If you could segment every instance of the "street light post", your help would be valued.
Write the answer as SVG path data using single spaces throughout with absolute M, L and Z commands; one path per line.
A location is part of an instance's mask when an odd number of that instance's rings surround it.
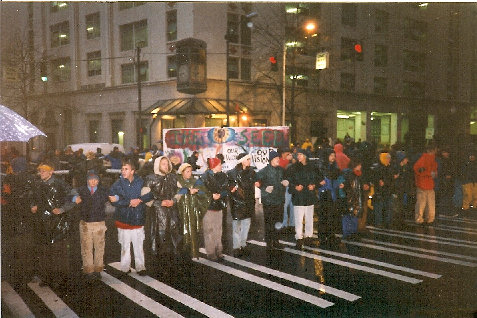
M 229 121 L 230 117 L 230 88 L 229 65 L 229 55 L 230 37 L 231 37 L 229 25 L 227 23 L 227 31 L 225 36 L 226 44 L 226 126 L 228 127 L 230 123 Z M 247 19 L 253 18 L 259 14 L 256 12 L 252 12 L 244 16 Z M 239 24 L 241 28 L 244 21 L 243 16 L 241 16 Z M 253 25 L 250 21 L 246 26 L 252 29 Z
M 139 113 L 138 115 L 139 123 L 139 127 L 137 131 L 138 135 L 137 141 L 138 140 L 139 142 L 139 150 L 142 151 L 143 146 L 143 142 L 142 138 L 143 134 L 142 129 L 142 94 L 141 89 L 142 89 L 141 85 L 140 66 L 140 65 L 141 43 L 139 42 L 138 41 L 136 49 L 137 57 L 137 80 L 138 102 L 138 109 Z
M 229 108 L 230 98 L 229 91 L 230 87 L 229 68 L 229 53 L 230 35 L 229 28 L 227 28 L 227 34 L 225 35 L 226 43 L 226 126 L 229 127 L 229 120 L 230 112 Z

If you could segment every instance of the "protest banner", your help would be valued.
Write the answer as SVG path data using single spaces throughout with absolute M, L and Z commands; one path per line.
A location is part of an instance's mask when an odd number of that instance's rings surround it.
M 270 150 L 276 150 L 281 147 L 289 147 L 289 131 L 287 126 L 272 126 L 270 127 L 222 127 L 183 128 L 163 129 L 163 148 L 164 154 L 174 162 L 186 162 L 194 151 L 199 152 L 199 158 L 197 164 L 202 168 L 197 172 L 202 172 L 206 170 L 207 166 L 206 162 L 207 158 L 215 157 L 219 153 L 223 155 L 225 162 L 223 165 L 223 171 L 231 170 L 237 163 L 236 157 L 241 153 L 245 152 L 251 154 L 252 158 L 252 166 L 258 170 L 264 167 L 268 164 L 268 155 Z

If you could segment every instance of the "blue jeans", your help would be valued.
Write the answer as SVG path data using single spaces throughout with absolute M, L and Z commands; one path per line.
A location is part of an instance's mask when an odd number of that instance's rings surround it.
M 288 188 L 287 186 L 285 193 L 285 200 L 283 217 L 282 228 L 289 226 L 293 227 L 295 226 L 294 213 L 294 206 L 292 202 L 292 195 L 288 192 Z M 289 212 L 290 214 L 288 216 L 288 209 L 289 207 Z
M 233 249 L 237 249 L 246 246 L 246 243 L 251 223 L 251 218 L 245 218 L 247 219 L 239 220 L 232 220 L 233 240 Z
M 378 199 L 374 202 L 373 201 L 374 208 L 375 226 L 380 227 L 383 223 L 383 219 L 384 221 L 384 225 L 387 226 L 391 225 L 393 213 L 392 208 L 392 203 L 393 201 L 392 196 L 386 196 L 386 197 Z

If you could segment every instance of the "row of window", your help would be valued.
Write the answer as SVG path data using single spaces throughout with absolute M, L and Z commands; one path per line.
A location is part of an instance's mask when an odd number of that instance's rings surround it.
M 419 72 L 423 72 L 425 69 L 425 63 L 426 61 L 424 53 L 408 50 L 403 50 L 403 67 L 405 71 Z M 357 54 L 355 46 L 357 42 L 356 40 L 347 38 L 341 38 L 341 53 L 340 57 L 342 61 L 349 60 L 353 60 L 355 55 Z M 374 66 L 383 67 L 387 66 L 388 60 L 388 46 L 379 44 L 374 44 Z M 362 47 L 360 54 L 364 54 L 363 51 L 367 49 Z
M 403 96 L 414 97 L 424 97 L 425 91 L 425 87 L 423 83 L 415 81 L 403 81 L 403 86 L 402 90 Z M 356 79 L 355 74 L 349 73 L 341 73 L 341 77 L 340 88 L 345 91 L 354 91 L 355 87 Z M 374 87 L 373 92 L 378 95 L 385 95 L 387 92 L 387 78 L 381 77 L 374 77 Z
M 121 47 L 121 51 L 123 51 L 135 49 L 139 42 L 143 48 L 148 45 L 148 35 L 147 20 L 142 20 L 137 22 L 126 24 L 120 26 Z M 50 26 L 50 44 L 52 48 L 69 44 L 70 40 L 69 21 L 65 21 L 60 23 Z M 85 16 L 85 31 L 87 39 L 93 39 L 101 36 L 100 12 L 96 12 Z M 166 13 L 166 19 L 167 23 L 166 28 L 166 35 L 167 41 L 173 41 L 177 40 L 177 10 L 173 10 Z

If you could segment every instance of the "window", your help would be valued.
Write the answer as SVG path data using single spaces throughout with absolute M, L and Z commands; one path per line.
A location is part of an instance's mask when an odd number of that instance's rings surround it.
M 174 55 L 172 55 L 167 57 L 167 73 L 169 78 L 178 76 L 177 75 L 177 69 L 176 56 Z
M 356 26 L 357 18 L 357 5 L 352 3 L 344 3 L 346 4 L 342 4 L 342 24 L 345 25 L 352 26 L 352 27 Z
M 241 15 L 229 13 L 227 17 L 227 28 L 229 40 L 232 43 L 239 43 L 243 45 L 251 45 L 251 29 L 246 24 L 250 21 L 246 17 Z
M 177 12 L 178 11 L 174 10 L 172 11 L 168 11 L 166 14 L 167 23 L 166 30 L 166 35 L 167 41 L 172 41 L 177 40 Z
M 375 77 L 374 80 L 374 93 L 379 95 L 383 95 L 386 93 L 387 89 L 387 79 L 382 77 Z
M 341 73 L 341 79 L 340 88 L 343 90 L 350 91 L 354 91 L 355 87 L 355 75 L 350 73 Z
M 241 79 L 246 81 L 250 81 L 251 79 L 251 60 L 249 59 L 241 59 Z
M 54 1 L 50 3 L 50 12 L 57 12 L 61 10 L 66 9 L 68 7 L 68 3 L 63 1 Z
M 227 34 L 230 42 L 233 43 L 238 43 L 239 41 L 239 16 L 236 14 L 228 14 L 227 25 Z
M 50 27 L 50 32 L 51 48 L 69 44 L 69 23 L 70 22 L 67 21 L 54 25 Z
M 354 46 L 356 42 L 356 40 L 347 38 L 341 38 L 341 60 L 353 60 L 355 52 L 354 50 Z
M 136 63 L 133 63 L 129 64 L 125 64 L 121 65 L 122 83 L 124 84 L 137 82 L 137 76 Z M 144 61 L 140 63 L 140 71 L 141 81 L 147 81 L 149 80 L 149 76 L 148 61 Z
M 71 77 L 70 70 L 71 72 L 70 60 L 69 56 L 65 58 L 61 58 L 54 60 L 51 63 L 52 75 L 52 80 L 55 82 L 62 82 L 69 81 Z
M 137 44 L 140 42 L 144 43 L 140 46 L 145 48 L 148 44 L 148 39 L 147 20 L 144 20 L 132 23 L 123 25 L 120 26 L 121 46 L 121 51 L 131 50 L 135 49 Z
M 92 76 L 101 75 L 101 51 L 94 51 L 96 52 L 91 52 L 87 54 L 88 72 L 88 76 Z
M 419 72 L 423 72 L 425 69 L 425 55 L 424 53 L 420 53 L 418 52 L 405 50 L 403 53 L 403 57 L 404 69 L 406 71 Z
M 135 7 L 137 7 L 145 4 L 147 2 L 139 1 L 127 1 L 123 2 L 119 2 L 119 10 L 123 10 L 128 9 Z
M 375 46 L 374 59 L 374 65 L 380 67 L 387 66 L 387 46 L 383 45 L 376 44 Z
M 260 127 L 267 127 L 268 125 L 268 120 L 266 119 L 259 119 L 253 118 L 252 120 L 252 124 L 251 126 L 255 127 L 259 126 Z
M 123 120 L 119 119 L 112 119 L 111 122 L 112 138 L 112 142 L 115 143 L 119 144 L 124 145 L 124 131 L 123 127 L 124 125 Z
M 378 33 L 384 33 L 388 31 L 389 17 L 389 13 L 386 12 L 381 10 L 376 10 L 375 13 L 375 32 Z
M 426 38 L 427 30 L 427 23 L 407 18 L 404 21 L 404 27 L 403 25 L 404 32 L 404 36 L 409 39 L 416 40 L 423 40 Z
M 100 121 L 98 120 L 90 120 L 89 123 L 89 140 L 91 143 L 95 143 L 99 141 L 99 135 Z
M 424 84 L 419 82 L 409 81 L 404 81 L 403 84 L 403 95 L 408 97 L 412 97 L 423 98 L 425 94 L 424 93 Z
M 239 77 L 239 58 L 233 57 L 229 57 L 228 64 L 228 75 L 230 79 L 238 79 Z
M 100 14 L 98 11 L 97 13 L 91 14 L 86 16 L 85 21 L 86 19 L 86 31 L 87 39 L 91 39 L 96 38 L 100 36 Z

